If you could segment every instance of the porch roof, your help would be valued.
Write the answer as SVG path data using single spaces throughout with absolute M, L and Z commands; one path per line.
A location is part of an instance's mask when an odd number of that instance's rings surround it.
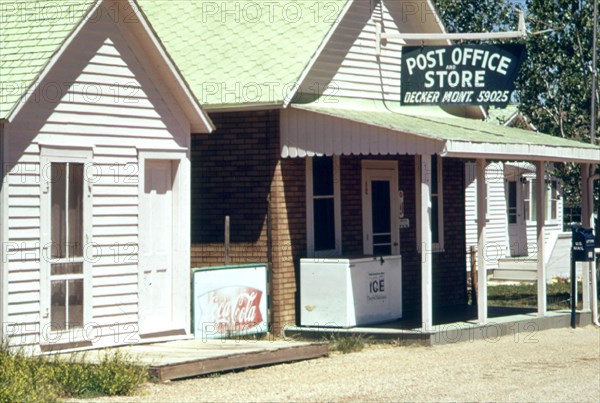
M 447 113 L 437 107 L 401 107 L 394 103 L 366 100 L 353 100 L 329 97 L 304 104 L 293 104 L 292 109 L 304 115 L 308 112 L 311 116 L 303 116 L 303 120 L 314 118 L 313 122 L 302 128 L 293 121 L 297 112 L 292 111 L 283 123 L 282 137 L 283 141 L 282 156 L 289 157 L 322 154 L 438 154 L 449 157 L 498 159 L 503 160 L 538 160 L 600 163 L 600 147 L 545 134 L 458 117 Z M 355 136 L 369 138 L 356 141 Z

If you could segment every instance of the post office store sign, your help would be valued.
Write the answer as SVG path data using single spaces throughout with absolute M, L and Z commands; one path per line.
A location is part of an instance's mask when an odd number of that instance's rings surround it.
M 474 105 L 506 107 L 515 89 L 515 80 L 526 55 L 525 45 L 505 44 L 503 45 L 467 45 L 445 46 L 403 46 L 401 86 L 401 105 Z

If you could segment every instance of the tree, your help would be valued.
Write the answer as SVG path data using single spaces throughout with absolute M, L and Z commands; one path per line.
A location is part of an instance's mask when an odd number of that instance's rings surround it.
M 586 142 L 590 141 L 592 81 L 593 0 L 528 0 L 529 29 L 534 32 L 552 29 L 552 31 L 543 34 L 530 36 L 527 40 L 528 58 L 521 72 L 518 82 L 520 110 L 530 117 L 540 130 L 545 133 Z M 573 164 L 560 164 L 557 168 L 558 174 L 563 180 L 563 186 L 565 193 L 565 204 L 574 207 L 580 205 L 580 166 Z M 594 95 L 599 101 L 600 92 L 597 87 Z
M 526 8 L 528 30 L 533 33 L 525 40 L 528 56 L 517 81 L 517 98 L 520 110 L 543 133 L 586 142 L 590 141 L 592 78 L 591 70 L 593 31 L 593 0 L 527 0 L 518 2 L 505 0 L 470 1 L 466 0 L 435 0 L 443 21 L 451 32 L 469 32 L 514 29 L 516 24 L 514 8 L 520 6 Z M 562 178 L 566 206 L 580 206 L 579 164 L 558 164 L 557 175 Z M 595 95 L 600 106 L 600 89 L 596 88 Z
M 518 21 L 518 17 L 514 12 L 514 8 L 512 4 L 505 0 L 481 0 L 477 1 L 469 0 L 435 0 L 434 3 L 447 30 L 452 33 L 457 32 L 487 32 L 510 29 Z

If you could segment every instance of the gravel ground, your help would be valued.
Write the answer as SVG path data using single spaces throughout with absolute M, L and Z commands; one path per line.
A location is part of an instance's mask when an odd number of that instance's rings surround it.
M 369 346 L 359 353 L 344 355 L 335 352 L 328 358 L 171 383 L 147 385 L 139 395 L 135 397 L 102 399 L 106 401 L 149 401 L 172 402 L 197 401 L 481 401 L 600 402 L 600 330 L 592 327 L 578 329 L 562 329 L 539 332 L 530 338 L 507 336 L 494 343 L 487 341 L 468 342 L 429 348 L 382 345 Z

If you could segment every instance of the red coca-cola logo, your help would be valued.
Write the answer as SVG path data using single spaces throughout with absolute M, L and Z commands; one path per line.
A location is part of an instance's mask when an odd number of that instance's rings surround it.
M 260 307 L 263 291 L 248 287 L 227 287 L 211 291 L 203 296 L 206 300 L 207 304 L 207 309 L 203 318 L 205 322 L 215 323 L 216 331 L 221 334 L 234 333 L 242 333 L 251 329 L 257 326 L 263 322 L 263 318 Z

